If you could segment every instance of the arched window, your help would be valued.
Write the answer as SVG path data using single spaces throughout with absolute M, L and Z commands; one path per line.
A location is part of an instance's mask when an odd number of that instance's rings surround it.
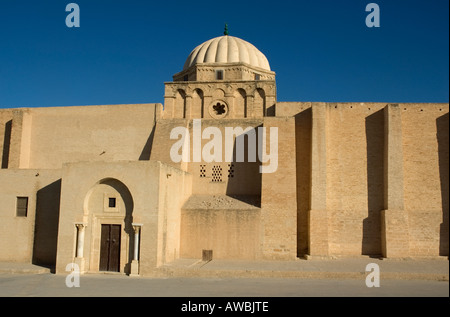
M 243 89 L 238 89 L 234 94 L 234 110 L 236 118 L 246 118 L 247 116 L 247 104 L 246 91 Z
M 200 89 L 195 89 L 192 96 L 192 118 L 204 118 L 204 98 L 203 91 Z
M 254 104 L 254 112 L 256 117 L 260 117 L 265 116 L 266 110 L 266 99 L 265 92 L 262 88 L 258 88 L 255 93 Z
M 186 118 L 186 94 L 183 90 L 179 89 L 178 89 L 175 100 L 174 117 L 177 118 Z

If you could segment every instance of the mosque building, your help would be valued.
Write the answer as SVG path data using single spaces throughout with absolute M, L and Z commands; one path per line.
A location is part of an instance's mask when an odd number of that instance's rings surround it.
M 180 258 L 199 259 L 293 260 L 297 258 L 314 258 L 374 256 L 389 258 L 421 257 L 434 258 L 448 256 L 449 248 L 449 139 L 449 105 L 438 103 L 371 103 L 277 102 L 276 76 L 264 54 L 248 41 L 229 35 L 227 29 L 224 35 L 207 41 L 192 50 L 180 72 L 172 76 L 174 81 L 165 83 L 164 103 L 0 109 L 0 261 L 24 262 L 55 267 L 56 273 L 66 273 L 67 264 L 76 263 L 83 272 L 111 271 L 144 276 L 163 265 Z

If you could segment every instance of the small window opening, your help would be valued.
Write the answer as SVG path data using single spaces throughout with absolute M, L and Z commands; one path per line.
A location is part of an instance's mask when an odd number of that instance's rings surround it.
M 259 81 L 261 79 L 261 75 L 259 74 L 255 74 L 255 80 Z
M 16 214 L 17 217 L 27 217 L 28 201 L 28 197 L 17 197 Z
M 111 208 L 115 208 L 116 206 L 116 198 L 114 197 L 110 197 L 109 200 L 108 207 Z
M 222 80 L 224 79 L 223 74 L 223 70 L 217 70 L 216 73 L 216 79 L 218 80 Z

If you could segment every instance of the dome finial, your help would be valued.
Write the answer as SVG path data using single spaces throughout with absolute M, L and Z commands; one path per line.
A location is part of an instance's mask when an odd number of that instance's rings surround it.
M 229 34 L 228 28 L 228 24 L 226 22 L 224 32 L 225 37 L 226 36 L 230 35 Z

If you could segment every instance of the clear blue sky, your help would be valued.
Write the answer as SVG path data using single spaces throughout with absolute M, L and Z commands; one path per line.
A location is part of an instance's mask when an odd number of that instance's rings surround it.
M 33 107 L 163 102 L 164 82 L 172 80 L 172 75 L 180 71 L 189 53 L 198 45 L 209 39 L 222 35 L 225 22 L 229 23 L 230 35 L 239 37 L 253 44 L 267 56 L 273 71 L 277 72 L 277 96 L 279 101 L 372 102 L 449 102 L 449 0 L 387 0 L 369 1 L 353 0 L 269 1 L 225 0 L 221 1 L 85 0 L 0 0 L 0 108 L 15 107 Z M 368 13 L 364 10 L 369 2 L 377 2 L 381 11 L 380 28 L 368 28 L 364 22 Z M 80 28 L 68 28 L 65 24 L 66 15 L 65 8 L 72 1 L 80 6 Z

